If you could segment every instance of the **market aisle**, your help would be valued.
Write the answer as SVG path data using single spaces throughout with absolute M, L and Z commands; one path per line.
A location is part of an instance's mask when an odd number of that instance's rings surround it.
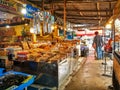
M 82 66 L 84 67 L 81 67 L 79 71 L 74 75 L 70 83 L 66 86 L 65 90 L 108 90 L 108 86 L 111 85 L 111 77 L 102 76 L 103 72 L 103 68 L 101 64 L 103 61 L 104 60 L 101 60 L 97 61 L 99 60 L 94 60 L 94 54 L 92 50 L 87 58 L 86 63 Z

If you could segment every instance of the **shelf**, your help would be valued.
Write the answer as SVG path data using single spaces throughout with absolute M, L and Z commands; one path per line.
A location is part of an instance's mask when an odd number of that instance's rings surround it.
M 11 26 L 22 25 L 27 24 L 25 23 L 29 24 L 30 20 L 26 20 L 24 21 L 15 23 L 7 24 L 0 24 L 0 27 L 6 27 L 7 25 Z

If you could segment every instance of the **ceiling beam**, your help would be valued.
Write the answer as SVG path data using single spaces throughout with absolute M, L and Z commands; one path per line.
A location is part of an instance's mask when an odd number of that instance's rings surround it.
M 67 0 L 66 3 L 94 3 L 98 2 L 102 3 L 106 2 L 104 3 L 109 2 L 116 2 L 118 0 Z M 53 3 L 58 4 L 59 3 L 63 4 L 64 0 L 54 0 Z M 49 4 L 51 2 L 46 2 L 46 4 Z M 29 0 L 29 1 L 30 1 L 31 0 Z
M 66 9 L 66 11 L 77 12 L 75 11 L 80 12 L 107 12 L 105 11 L 107 10 L 101 10 L 99 9 L 100 10 L 95 9 L 97 10 L 90 10 L 92 9 L 88 10 L 82 10 L 70 9 Z M 56 12 L 61 11 L 63 11 L 62 7 L 61 9 L 55 9 Z M 108 9 L 107 11 L 109 12 L 111 11 L 112 13 L 112 9 Z
M 88 20 L 93 19 L 102 19 L 98 17 L 72 17 L 68 16 L 67 19 L 90 19 Z M 103 17 L 103 19 L 106 19 L 106 17 Z
M 68 19 L 71 20 L 101 20 L 97 18 L 67 18 L 68 21 Z
M 76 27 L 73 27 L 73 29 L 77 29 L 80 30 L 81 28 L 90 27 L 92 28 L 88 28 L 91 30 L 100 30 L 104 28 L 101 27 L 99 28 L 94 26 L 98 26 L 98 24 L 96 24 L 90 25 L 92 24 L 89 25 Z M 93 28 L 91 27 L 95 27 L 96 28 Z
M 89 2 L 96 2 L 94 3 L 99 2 L 114 2 L 119 0 L 67 0 L 67 2 L 75 2 L 73 1 L 82 2 L 86 2 L 84 3 Z M 64 0 L 52 0 L 55 2 L 64 2 Z M 27 0 L 30 1 L 37 1 L 41 2 L 43 0 Z M 49 1 L 51 0 L 47 0 L 45 1 Z
M 83 15 L 85 16 L 77 15 L 67 14 L 67 17 L 96 17 L 96 15 Z M 63 14 L 61 14 L 55 13 L 56 17 L 57 16 L 63 17 Z M 110 15 L 100 15 L 100 17 L 110 17 Z
M 66 20 L 69 22 L 74 22 L 85 23 L 98 23 L 97 19 L 96 21 L 95 19 L 94 22 L 93 21 L 89 21 L 83 20 L 84 21 L 80 20 Z
M 109 9 L 112 9 L 112 5 L 110 1 L 109 4 Z M 113 11 L 108 13 L 111 15 L 112 16 L 113 15 Z
M 95 22 L 96 23 L 92 22 L 90 23 L 80 22 L 72 22 L 72 21 L 69 23 L 78 24 L 98 24 Z

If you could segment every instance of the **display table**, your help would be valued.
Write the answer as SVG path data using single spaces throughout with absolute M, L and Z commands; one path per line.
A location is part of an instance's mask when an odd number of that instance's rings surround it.
M 41 55 L 36 59 L 31 59 L 29 58 L 25 60 L 26 59 L 21 59 L 19 58 L 15 60 L 13 60 L 14 64 L 13 65 L 13 69 L 16 71 L 18 71 L 31 74 L 36 75 L 36 79 L 37 78 L 33 84 L 31 88 L 38 88 L 35 86 L 42 86 L 52 88 L 59 88 L 74 71 L 76 68 L 78 61 L 78 49 L 76 49 L 76 45 L 69 47 L 71 48 L 64 47 L 66 46 L 61 45 L 58 50 L 58 47 L 53 49 L 52 50 L 47 52 L 48 51 L 44 52 L 43 50 L 41 54 L 41 52 L 38 51 L 40 50 L 41 51 L 39 48 L 38 50 L 32 50 L 28 52 L 34 53 L 33 54 L 29 54 L 29 53 L 26 55 L 30 56 L 28 55 L 32 55 L 34 54 L 35 51 L 39 52 L 39 53 Z M 50 83 L 46 82 L 48 83 L 43 82 L 47 77 Z M 45 76 L 46 78 L 44 78 Z M 34 86 L 36 87 L 33 87 Z
M 43 62 L 42 60 L 42 62 L 26 61 L 22 62 L 18 61 L 14 61 L 14 65 L 15 69 L 14 67 L 15 71 L 20 71 L 27 73 L 34 74 L 38 75 L 37 76 L 37 82 L 36 80 L 32 86 L 33 87 L 35 86 L 36 89 L 38 86 L 38 85 L 44 87 L 42 86 L 47 87 L 52 84 L 52 87 L 48 87 L 51 88 L 55 88 L 55 87 L 57 88 L 61 86 L 64 82 L 73 72 L 75 70 L 78 63 L 78 59 L 77 58 L 73 58 L 72 55 L 73 54 L 69 55 L 61 60 L 56 60 L 56 61 L 51 63 L 47 62 Z M 41 81 L 42 75 L 46 75 L 49 76 L 49 79 L 51 83 L 50 82 L 49 85 L 42 83 L 41 85 Z M 17 70 L 16 66 L 17 67 L 20 69 Z M 52 83 L 54 81 L 55 84 Z M 47 86 L 44 86 L 45 85 Z
M 114 52 L 114 56 L 113 67 L 113 74 L 112 78 L 113 82 L 113 87 L 114 85 L 115 90 L 120 90 L 120 53 L 116 52 Z

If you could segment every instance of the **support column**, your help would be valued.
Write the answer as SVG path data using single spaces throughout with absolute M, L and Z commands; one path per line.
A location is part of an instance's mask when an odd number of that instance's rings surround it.
M 44 35 L 44 28 L 45 20 L 44 22 L 44 17 L 43 15 L 43 19 L 42 28 L 42 35 Z M 44 0 L 42 0 L 42 10 L 44 14 Z
M 66 0 L 64 0 L 64 36 L 66 39 Z
M 40 25 L 40 36 L 43 36 L 43 22 L 41 22 Z
M 38 41 L 35 39 L 37 39 L 36 34 L 32 34 L 32 41 L 34 42 Z

